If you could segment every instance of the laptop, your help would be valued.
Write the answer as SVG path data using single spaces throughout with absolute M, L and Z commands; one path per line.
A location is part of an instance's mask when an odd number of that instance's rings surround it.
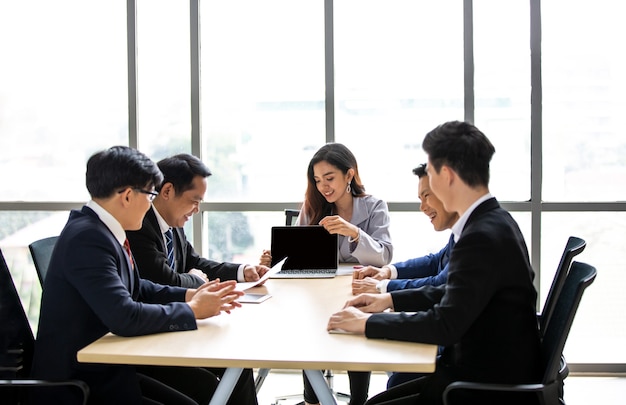
M 338 234 L 329 234 L 322 226 L 316 225 L 308 226 L 278 226 L 272 227 L 271 242 L 272 266 L 287 256 L 287 260 L 280 271 L 272 275 L 271 278 L 331 278 L 335 276 L 338 268 Z

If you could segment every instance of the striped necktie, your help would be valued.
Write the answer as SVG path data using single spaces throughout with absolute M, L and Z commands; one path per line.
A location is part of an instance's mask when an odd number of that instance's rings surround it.
M 167 252 L 167 259 L 169 267 L 174 271 L 175 271 L 174 249 L 173 242 L 173 234 L 171 229 L 168 229 L 165 233 L 166 244 Z

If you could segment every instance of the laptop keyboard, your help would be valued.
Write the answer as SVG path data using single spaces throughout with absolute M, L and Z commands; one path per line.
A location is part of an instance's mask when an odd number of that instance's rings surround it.
M 275 274 L 270 277 L 272 278 L 333 278 L 338 270 L 336 269 L 300 269 L 296 270 L 282 270 Z

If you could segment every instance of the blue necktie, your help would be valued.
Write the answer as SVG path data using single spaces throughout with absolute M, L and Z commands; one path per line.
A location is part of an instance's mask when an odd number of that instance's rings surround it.
M 173 235 L 171 229 L 168 229 L 165 233 L 166 242 L 167 254 L 167 259 L 169 267 L 173 270 L 175 270 L 174 252 L 173 239 Z
M 440 266 L 437 272 L 441 272 L 446 265 L 448 264 L 450 257 L 450 255 L 454 247 L 455 243 L 454 238 L 454 234 L 451 234 L 448 244 L 448 248 L 444 255 L 441 258 L 440 262 Z

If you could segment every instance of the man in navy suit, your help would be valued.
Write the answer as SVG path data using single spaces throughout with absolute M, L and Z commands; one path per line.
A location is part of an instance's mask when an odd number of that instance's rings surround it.
M 374 338 L 380 338 L 433 344 L 445 346 L 432 374 L 394 387 L 370 399 L 366 404 L 441 404 L 443 391 L 449 383 L 459 380 L 516 384 L 540 381 L 541 375 L 539 335 L 535 307 L 537 295 L 533 285 L 534 272 L 531 267 L 525 242 L 517 224 L 489 192 L 489 164 L 495 149 L 486 136 L 471 123 L 454 121 L 442 124 L 427 134 L 422 145 L 428 156 L 427 170 L 431 189 L 443 203 L 446 211 L 459 213 L 459 220 L 451 227 L 456 242 L 450 257 L 447 283 L 439 286 L 428 286 L 382 294 L 362 294 L 347 303 L 344 309 L 332 315 L 327 326 L 329 330 L 337 328 Z M 473 394 L 466 393 L 459 403 L 496 403 L 495 394 L 481 394 L 478 398 Z M 527 403 L 528 398 L 507 398 L 506 403 Z
M 448 267 L 450 255 L 454 245 L 454 235 L 451 234 L 448 242 L 439 252 L 397 263 L 384 266 L 380 268 L 372 266 L 368 266 L 356 271 L 356 277 L 352 283 L 352 294 L 357 295 L 363 293 L 384 293 L 398 290 L 416 288 L 426 285 L 435 286 L 445 284 L 447 279 Z M 459 218 L 456 212 L 449 213 L 443 208 L 443 204 L 430 189 L 429 180 L 426 171 L 426 164 L 421 164 L 412 172 L 419 177 L 418 195 L 421 202 L 420 207 L 421 211 L 429 217 L 434 228 L 438 232 L 450 229 Z M 422 376 L 424 374 L 410 373 L 398 373 L 394 372 L 390 376 L 387 383 L 387 389 Z
M 449 257 L 454 245 L 453 234 L 447 244 L 439 252 L 397 263 L 384 266 L 380 268 L 373 266 L 366 266 L 355 272 L 356 276 L 352 283 L 352 293 L 356 295 L 363 293 L 384 293 L 403 289 L 416 288 L 426 285 L 440 285 L 445 283 L 447 279 Z M 443 231 L 451 228 L 458 219 L 458 214 L 454 212 L 450 213 L 445 210 L 442 203 L 430 189 L 428 177 L 426 173 L 426 164 L 422 164 L 412 171 L 419 177 L 418 193 L 421 203 L 420 208 L 430 219 L 435 231 Z
M 124 230 L 138 230 L 155 194 L 154 187 L 162 182 L 162 175 L 155 163 L 135 149 L 118 146 L 94 154 L 87 162 L 86 183 L 91 199 L 81 210 L 72 210 L 53 252 L 44 285 L 32 376 L 49 380 L 80 379 L 90 386 L 89 403 L 94 404 L 180 403 L 208 403 L 219 380 L 205 369 L 178 367 L 168 371 L 168 367 L 159 368 L 164 380 L 159 381 L 138 373 L 134 366 L 78 363 L 76 352 L 109 332 L 122 336 L 131 336 L 197 329 L 196 320 L 219 315 L 241 306 L 236 300 L 243 293 L 235 291 L 235 281 L 209 282 L 196 289 L 189 289 L 161 285 L 139 278 Z M 72 392 L 59 388 L 56 392 L 37 399 L 43 403 L 75 404 Z

